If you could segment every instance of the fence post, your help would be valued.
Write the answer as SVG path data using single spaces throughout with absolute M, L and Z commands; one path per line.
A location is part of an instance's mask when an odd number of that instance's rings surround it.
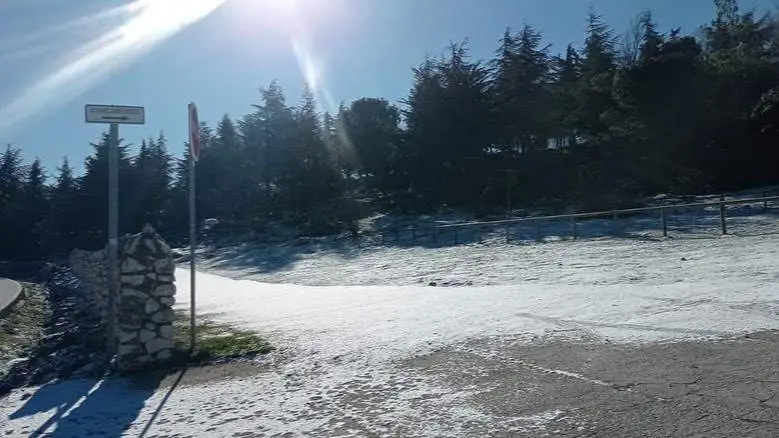
M 576 219 L 575 217 L 571 217 L 571 232 L 573 240 L 576 240 L 577 238 L 577 232 Z
M 667 220 L 667 210 L 665 207 L 661 208 L 661 217 L 662 229 L 663 237 L 668 237 Z
M 724 196 L 721 197 L 720 206 L 720 221 L 722 234 L 725 235 L 727 234 L 726 213 Z
M 510 228 L 508 224 L 505 229 L 505 237 L 507 245 L 509 242 L 510 244 Z

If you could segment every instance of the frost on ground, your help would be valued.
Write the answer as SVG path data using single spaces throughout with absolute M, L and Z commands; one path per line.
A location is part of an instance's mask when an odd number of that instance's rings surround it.
M 261 250 L 219 253 L 198 276 L 198 310 L 213 320 L 259 331 L 279 349 L 262 360 L 259 373 L 194 383 L 185 375 L 178 386 L 149 386 L 118 379 L 73 381 L 13 392 L 0 406 L 1 431 L 9 436 L 27 436 L 36 431 L 55 431 L 56 436 L 84 436 L 100 430 L 105 436 L 419 436 L 540 436 L 557 431 L 567 435 L 620 436 L 619 419 L 631 416 L 650 400 L 654 409 L 646 421 L 661 419 L 669 407 L 661 399 L 691 403 L 685 422 L 707 415 L 721 422 L 706 423 L 711 436 L 724 424 L 733 437 L 765 429 L 739 429 L 739 424 L 772 428 L 774 419 L 760 409 L 773 400 L 770 394 L 742 394 L 744 399 L 759 400 L 741 412 L 724 402 L 712 407 L 721 391 L 756 376 L 738 362 L 741 356 L 775 363 L 775 355 L 761 355 L 754 345 L 773 348 L 773 339 L 755 339 L 748 354 L 698 340 L 728 338 L 767 329 L 779 329 L 779 276 L 774 266 L 779 248 L 779 234 L 750 235 L 748 222 L 772 227 L 770 216 L 742 218 L 741 235 L 721 237 L 711 234 L 672 239 L 613 238 L 531 245 L 492 243 L 444 247 L 358 248 L 345 255 L 341 250 L 300 253 L 284 265 L 249 267 L 264 258 Z M 703 367 L 702 383 L 718 373 L 730 378 L 724 386 L 710 380 L 709 398 L 697 400 L 688 391 L 661 390 L 694 366 Z M 178 307 L 188 308 L 188 271 L 178 271 Z M 712 364 L 729 351 L 727 367 L 744 372 L 738 379 Z M 662 436 L 681 431 L 649 425 Z M 636 387 L 655 385 L 651 391 L 638 394 Z
M 760 204 L 735 207 L 728 210 L 728 236 L 721 236 L 719 210 L 715 208 L 670 211 L 668 219 L 670 239 L 662 239 L 659 214 L 643 215 L 622 220 L 600 219 L 582 221 L 577 224 L 577 236 L 584 241 L 572 244 L 568 221 L 542 222 L 543 238 L 548 244 L 535 244 L 536 226 L 529 224 L 512 228 L 512 243 L 505 244 L 505 229 L 481 229 L 481 245 L 474 229 L 459 232 L 460 245 L 453 245 L 452 231 L 441 231 L 437 244 L 421 239 L 411 243 L 408 232 L 401 234 L 401 242 L 385 245 L 372 245 L 347 241 L 298 243 L 291 242 L 267 246 L 245 244 L 211 251 L 203 263 L 209 272 L 232 278 L 250 279 L 264 282 L 318 286 L 365 285 L 413 285 L 435 283 L 440 286 L 500 285 L 530 282 L 579 284 L 669 283 L 687 279 L 687 271 L 705 273 L 712 281 L 720 282 L 729 278 L 723 275 L 774 275 L 770 268 L 771 258 L 759 253 L 745 259 L 731 257 L 752 243 L 779 232 L 779 209 L 764 210 Z M 713 263 L 726 269 L 713 269 Z

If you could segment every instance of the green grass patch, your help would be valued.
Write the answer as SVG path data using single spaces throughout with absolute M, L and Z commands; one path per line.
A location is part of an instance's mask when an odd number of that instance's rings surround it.
M 216 323 L 206 319 L 200 319 L 195 327 L 196 337 L 196 346 L 189 359 L 197 362 L 205 362 L 251 356 L 269 353 L 273 348 L 265 339 L 255 332 L 246 330 L 239 330 L 229 325 Z M 176 312 L 176 317 L 174 321 L 174 341 L 177 350 L 181 352 L 189 350 L 191 332 L 188 312 Z

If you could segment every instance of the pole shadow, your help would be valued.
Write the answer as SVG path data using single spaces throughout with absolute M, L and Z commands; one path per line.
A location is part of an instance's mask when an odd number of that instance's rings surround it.
M 162 374 L 149 376 L 140 382 L 122 377 L 107 377 L 99 380 L 91 379 L 71 380 L 51 383 L 41 387 L 15 412 L 8 417 L 13 427 L 13 420 L 36 415 L 45 415 L 54 410 L 53 414 L 34 430 L 24 429 L 18 431 L 26 436 L 35 437 L 74 438 L 88 436 L 99 436 L 108 438 L 121 437 L 132 425 L 146 406 L 148 400 L 153 396 L 164 376 Z M 173 391 L 183 376 L 183 371 L 144 429 L 142 436 L 147 432 Z

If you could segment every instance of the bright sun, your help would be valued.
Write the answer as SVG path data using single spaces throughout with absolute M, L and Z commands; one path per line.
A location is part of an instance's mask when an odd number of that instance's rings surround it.
M 290 51 L 295 57 L 302 76 L 305 81 L 318 98 L 318 102 L 328 110 L 332 110 L 335 103 L 330 95 L 325 79 L 326 53 L 322 50 L 328 43 L 348 29 L 362 0 L 228 0 L 224 8 L 231 33 L 235 35 L 237 43 L 245 42 L 250 45 L 260 42 L 267 47 L 273 47 L 285 52 Z

